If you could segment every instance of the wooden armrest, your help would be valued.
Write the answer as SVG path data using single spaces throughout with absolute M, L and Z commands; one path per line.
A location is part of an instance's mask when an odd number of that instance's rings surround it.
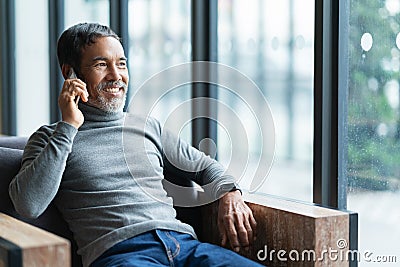
M 34 266 L 71 267 L 70 243 L 69 240 L 60 237 L 34 226 L 2 213 L 0 213 L 0 267 L 19 266 L 23 267 Z
M 252 210 L 257 222 L 257 239 L 249 251 L 243 251 L 239 253 L 266 266 L 348 266 L 354 256 L 349 249 L 350 239 L 349 233 L 350 225 L 350 213 L 318 206 L 311 204 L 298 202 L 268 195 L 244 194 L 244 199 Z M 204 207 L 203 213 L 208 215 L 203 217 L 202 237 L 205 241 L 220 245 L 220 239 L 217 224 L 217 204 L 213 203 Z

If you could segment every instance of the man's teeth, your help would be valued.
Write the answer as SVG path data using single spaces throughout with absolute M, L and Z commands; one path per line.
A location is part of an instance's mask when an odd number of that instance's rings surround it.
M 109 93 L 115 93 L 119 92 L 120 88 L 106 88 L 105 91 Z

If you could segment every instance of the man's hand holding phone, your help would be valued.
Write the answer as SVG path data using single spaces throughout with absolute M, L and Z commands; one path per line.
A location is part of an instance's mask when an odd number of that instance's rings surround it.
M 77 77 L 72 67 L 67 79 L 65 80 L 59 97 L 58 102 L 62 115 L 62 120 L 78 128 L 82 125 L 84 121 L 84 117 L 82 113 L 78 108 L 77 104 L 80 99 L 85 102 L 87 102 L 89 96 L 87 91 L 86 84 L 81 80 Z

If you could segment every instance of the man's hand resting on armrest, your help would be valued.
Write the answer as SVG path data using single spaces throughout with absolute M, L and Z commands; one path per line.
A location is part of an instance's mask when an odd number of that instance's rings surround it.
M 219 199 L 218 222 L 218 226 L 222 239 L 221 246 L 226 246 L 228 241 L 235 252 L 238 252 L 242 249 L 248 250 L 250 246 L 256 237 L 256 222 L 251 210 L 244 202 L 241 194 L 239 190 L 229 192 Z

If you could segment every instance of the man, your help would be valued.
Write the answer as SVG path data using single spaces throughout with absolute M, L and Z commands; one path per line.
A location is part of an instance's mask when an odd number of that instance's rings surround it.
M 92 23 L 82 23 L 71 27 L 62 34 L 58 43 L 58 57 L 62 73 L 65 79 L 58 102 L 62 115 L 62 120 L 54 124 L 40 127 L 30 138 L 24 152 L 21 170 L 12 181 L 9 188 L 10 196 L 17 211 L 23 216 L 35 218 L 42 214 L 51 201 L 55 203 L 74 234 L 84 266 L 153 266 L 168 265 L 251 266 L 255 263 L 231 251 L 221 247 L 197 241 L 192 227 L 177 220 L 172 203 L 162 186 L 164 168 L 169 168 L 171 172 L 191 169 L 186 160 L 181 158 L 197 159 L 197 163 L 203 167 L 193 175 L 199 184 L 214 184 L 211 193 L 220 198 L 218 221 L 222 237 L 222 245 L 229 243 L 236 252 L 248 248 L 255 237 L 256 222 L 250 210 L 243 201 L 240 191 L 236 190 L 233 177 L 225 175 L 221 165 L 181 140 L 177 142 L 155 119 L 138 117 L 130 118 L 132 125 L 124 126 L 124 106 L 129 78 L 126 58 L 118 36 L 108 27 Z M 122 130 L 125 138 L 130 138 L 135 147 L 124 154 Z M 126 157 L 138 163 L 133 167 L 126 164 Z M 74 71 L 78 78 L 71 78 Z M 164 144 L 176 144 L 175 148 Z

